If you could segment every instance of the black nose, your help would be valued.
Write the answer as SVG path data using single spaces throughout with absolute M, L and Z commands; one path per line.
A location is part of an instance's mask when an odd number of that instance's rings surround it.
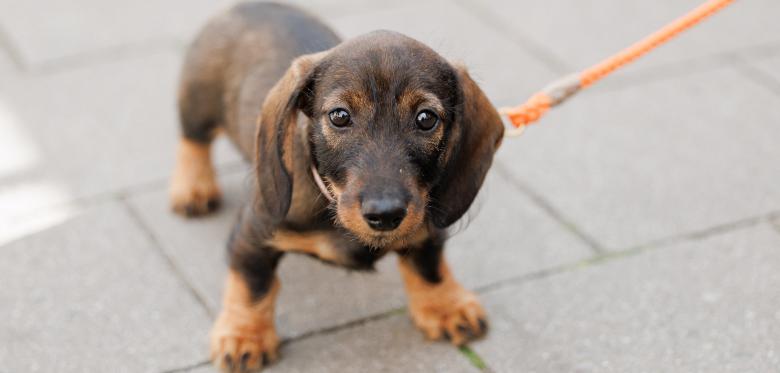
M 406 205 L 401 199 L 393 198 L 383 198 L 379 199 L 367 199 L 362 202 L 361 209 L 364 219 L 372 229 L 380 231 L 388 231 L 397 228 L 401 223 L 406 215 Z

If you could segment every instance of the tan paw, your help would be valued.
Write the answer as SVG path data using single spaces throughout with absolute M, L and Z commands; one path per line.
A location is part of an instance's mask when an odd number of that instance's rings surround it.
M 457 286 L 444 293 L 432 292 L 429 297 L 419 297 L 410 303 L 410 312 L 413 321 L 426 337 L 433 340 L 446 339 L 456 346 L 460 346 L 485 334 L 487 330 L 486 314 L 474 293 Z
M 233 373 L 256 372 L 260 370 L 277 359 L 279 340 L 272 324 L 254 322 L 227 314 L 224 311 L 215 324 L 211 337 L 211 361 L 220 371 Z
M 171 180 L 170 189 L 171 206 L 175 212 L 189 217 L 201 215 L 214 211 L 218 208 L 221 196 L 210 157 L 209 145 L 197 143 L 182 139 L 179 145 L 176 166 Z

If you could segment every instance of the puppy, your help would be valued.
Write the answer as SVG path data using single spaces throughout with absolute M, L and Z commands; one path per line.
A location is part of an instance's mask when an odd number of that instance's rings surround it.
M 347 268 L 368 269 L 389 250 L 399 254 L 399 268 L 404 281 L 412 320 L 429 339 L 446 338 L 458 346 L 486 332 L 485 312 L 473 293 L 463 288 L 453 277 L 442 254 L 447 228 L 467 211 L 482 184 L 504 132 L 500 116 L 462 66 L 452 64 L 420 42 L 392 31 L 376 31 L 345 42 L 315 17 L 289 6 L 266 3 L 241 4 L 212 20 L 197 37 L 186 55 L 179 95 L 182 134 L 170 192 L 174 211 L 190 216 L 208 213 L 217 207 L 220 195 L 210 157 L 210 143 L 220 131 L 228 135 L 247 159 L 254 161 L 256 176 L 252 201 L 243 208 L 228 244 L 229 266 L 223 308 L 211 333 L 211 357 L 216 366 L 227 371 L 253 371 L 276 359 L 279 339 L 274 326 L 274 304 L 280 285 L 274 270 L 286 252 L 304 253 Z

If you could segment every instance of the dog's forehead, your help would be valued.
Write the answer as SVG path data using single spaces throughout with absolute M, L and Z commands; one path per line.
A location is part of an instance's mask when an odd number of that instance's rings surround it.
M 391 61 L 393 57 L 406 59 L 429 60 L 443 60 L 435 51 L 423 43 L 413 38 L 397 32 L 383 30 L 379 30 L 356 37 L 345 41 L 331 51 L 334 56 L 343 56 L 349 58 L 374 55 L 383 57 Z
M 424 88 L 436 85 L 442 81 L 442 76 L 452 75 L 452 69 L 445 59 L 423 43 L 402 34 L 388 31 L 377 31 L 346 41 L 332 50 L 324 62 L 325 75 L 320 78 L 324 81 L 330 81 L 341 86 L 375 84 L 380 89 L 406 86 L 411 85 L 417 88 Z

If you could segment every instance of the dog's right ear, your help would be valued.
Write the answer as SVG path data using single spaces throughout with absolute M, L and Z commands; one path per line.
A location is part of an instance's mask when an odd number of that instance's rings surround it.
M 308 109 L 312 93 L 315 70 L 327 51 L 305 55 L 295 59 L 284 75 L 270 91 L 266 98 L 258 122 L 255 149 L 255 166 L 258 194 L 256 204 L 256 212 L 271 223 L 277 223 L 284 219 L 290 207 L 292 191 L 292 149 L 298 111 L 303 110 L 305 114 L 311 115 Z

